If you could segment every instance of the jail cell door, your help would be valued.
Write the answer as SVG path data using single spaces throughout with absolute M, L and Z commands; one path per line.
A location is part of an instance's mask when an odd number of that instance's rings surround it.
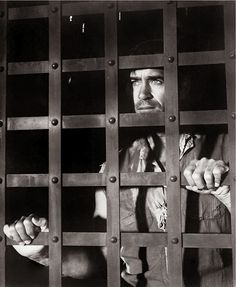
M 235 120 L 234 71 L 235 67 L 234 16 L 234 1 L 201 2 L 117 1 L 106 2 L 86 1 L 61 1 L 0 2 L 0 157 L 0 287 L 36 284 L 53 287 L 78 285 L 77 280 L 63 278 L 62 262 L 68 253 L 86 249 L 94 259 L 95 254 L 102 276 L 86 282 L 84 286 L 96 285 L 118 287 L 124 284 L 121 273 L 120 246 L 157 247 L 162 246 L 166 247 L 169 286 L 183 286 L 183 251 L 189 249 L 219 248 L 233 250 L 233 286 L 236 285 L 235 236 L 236 229 L 235 212 Z M 227 132 L 229 136 L 228 146 L 230 170 L 223 183 L 231 186 L 231 234 L 202 234 L 195 232 L 185 232 L 181 216 L 181 188 L 186 184 L 179 165 L 179 134 L 204 131 L 214 136 L 215 130 Z M 167 186 L 167 232 L 122 232 L 120 224 L 120 197 L 123 189 L 141 187 L 148 188 L 155 186 Z M 24 260 L 13 253 L 13 242 L 3 234 L 3 225 L 33 212 L 41 215 L 49 220 L 49 232 L 41 232 L 31 245 L 48 245 L 49 267 L 46 276 L 44 268 L 37 273 L 38 266 L 22 267 Z M 164 131 L 166 138 L 166 172 L 144 172 L 136 173 L 120 172 L 119 153 L 127 139 L 132 139 L 150 129 Z M 126 86 L 131 69 L 164 68 L 165 84 L 165 111 L 151 114 L 134 114 L 131 92 Z M 107 219 L 94 223 L 93 213 L 95 192 L 99 189 L 107 195 Z M 155 46 L 142 52 L 132 49 L 145 41 L 153 41 Z M 102 256 L 96 247 L 106 248 L 107 262 L 102 262 Z M 102 174 L 98 168 L 104 161 L 106 166 Z M 190 80 L 192 89 L 185 85 L 185 79 Z M 24 268 L 24 276 L 19 275 L 18 268 Z M 211 85 L 206 80 L 212 81 Z

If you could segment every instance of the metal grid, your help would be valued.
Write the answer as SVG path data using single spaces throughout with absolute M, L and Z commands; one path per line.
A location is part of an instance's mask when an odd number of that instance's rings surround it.
M 168 256 L 174 260 L 168 260 L 171 286 L 182 286 L 182 248 L 191 247 L 195 248 L 204 247 L 233 248 L 234 285 L 236 285 L 235 233 L 236 228 L 235 213 L 236 200 L 235 193 L 235 133 L 234 60 L 235 56 L 234 37 L 234 3 L 221 1 L 213 2 L 147 2 L 143 3 L 121 2 L 90 2 L 64 3 L 50 1 L 50 5 L 44 5 L 31 7 L 11 8 L 7 10 L 6 2 L 0 2 L 0 19 L 1 23 L 0 38 L 0 79 L 1 103 L 0 108 L 1 138 L 0 147 L 1 159 L 5 158 L 5 131 L 49 129 L 49 174 L 5 174 L 5 160 L 1 160 L 0 169 L 0 200 L 1 208 L 0 220 L 1 226 L 5 223 L 5 187 L 30 187 L 49 186 L 49 212 L 50 234 L 41 234 L 33 243 L 49 245 L 50 266 L 49 273 L 49 287 L 61 286 L 61 246 L 108 246 L 108 286 L 120 286 L 120 263 L 119 248 L 120 244 L 136 244 L 140 246 L 154 246 L 161 244 L 168 246 Z M 178 161 L 175 157 L 178 145 L 179 125 L 197 125 L 212 125 L 227 124 L 230 138 L 230 174 L 223 182 L 230 184 L 232 199 L 232 234 L 189 234 L 181 233 L 180 214 L 180 199 L 176 190 L 185 182 L 179 173 Z M 169 209 L 168 234 L 120 233 L 119 228 L 119 186 L 145 186 L 158 184 L 168 185 L 168 203 Z M 167 157 L 167 172 L 156 175 L 151 173 L 139 174 L 119 174 L 118 155 L 118 141 L 119 127 L 146 126 L 159 126 L 165 125 L 167 138 L 167 148 L 172 151 Z M 178 110 L 177 99 L 177 67 L 188 65 L 219 64 L 225 64 L 226 70 L 227 94 L 227 110 L 187 112 Z M 124 114 L 118 114 L 118 100 L 117 93 L 118 81 L 117 74 L 119 69 L 127 69 L 139 67 L 152 67 L 164 65 L 165 73 L 167 108 L 165 114 L 153 115 L 150 119 L 147 115 Z M 225 31 L 225 50 L 219 51 L 207 51 L 191 53 L 177 53 L 176 10 L 182 7 L 210 6 L 219 5 L 224 6 Z M 61 186 L 97 186 L 106 186 L 108 199 L 108 210 L 107 233 L 79 233 L 71 232 L 61 233 Z M 160 54 L 140 56 L 117 56 L 117 40 L 116 25 L 117 11 L 139 11 L 144 10 L 163 9 L 164 19 L 164 54 Z M 96 128 L 99 127 L 106 128 L 106 154 L 108 169 L 106 174 L 61 174 L 61 129 L 75 128 Z M 96 70 L 106 70 L 106 115 L 61 116 L 61 72 L 84 71 L 93 71 Z M 92 14 L 100 12 L 104 14 L 105 20 L 105 58 L 61 60 L 61 51 L 60 30 L 61 16 Z M 49 73 L 49 117 L 30 117 L 6 118 L 5 112 L 6 92 L 6 75 L 33 74 Z M 6 42 L 7 20 L 49 18 L 49 61 L 10 63 L 6 63 Z M 5 242 L 1 227 L 0 281 L 0 286 L 5 287 Z M 171 114 L 177 118 L 173 123 L 168 120 Z M 8 239 L 7 244 L 12 244 Z

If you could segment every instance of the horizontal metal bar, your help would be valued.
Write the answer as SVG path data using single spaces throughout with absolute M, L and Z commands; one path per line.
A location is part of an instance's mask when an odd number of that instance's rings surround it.
M 142 11 L 151 10 L 156 10 L 163 9 L 163 2 L 155 1 L 118 1 L 118 10 L 122 12 Z
M 232 248 L 232 234 L 200 234 L 182 233 L 183 241 L 183 248 Z M 138 246 L 142 247 L 149 246 L 156 246 L 160 245 L 167 246 L 167 237 L 168 233 L 131 233 L 121 232 L 121 244 L 128 246 Z M 106 246 L 106 233 L 94 232 L 87 233 L 79 232 L 63 232 L 63 246 Z M 48 245 L 48 232 L 43 232 L 35 239 L 32 245 Z M 7 239 L 7 245 L 18 245 L 9 239 Z
M 146 126 L 164 126 L 164 112 L 158 112 L 156 113 L 148 114 L 143 113 L 143 114 L 128 113 L 124 114 L 120 114 L 120 127 L 127 127 Z
M 39 5 L 37 6 L 27 7 L 9 8 L 8 11 L 8 16 L 9 20 L 31 19 L 38 18 L 47 18 L 48 16 L 48 5 Z
M 178 60 L 179 66 L 192 65 L 203 65 L 216 64 L 220 64 L 225 63 L 225 52 L 221 50 L 219 51 L 210 51 L 198 52 L 194 52 L 178 53 Z
M 106 244 L 106 233 L 102 233 L 96 232 L 97 233 L 91 232 L 92 233 L 87 233 L 79 232 L 81 233 L 75 232 L 64 232 L 63 235 L 63 246 L 105 246 Z
M 231 234 L 192 234 L 184 233 L 183 236 L 183 247 L 186 248 L 232 248 L 232 241 Z
M 7 177 L 7 187 L 43 187 L 48 186 L 48 174 L 8 174 Z
M 32 62 L 14 62 L 8 63 L 8 75 L 27 74 L 31 74 L 48 73 L 49 71 L 49 65 L 48 61 L 36 61 Z
M 180 111 L 180 125 L 208 125 L 227 124 L 227 110 L 209 110 L 207 111 Z M 164 112 L 159 112 L 151 114 L 145 114 L 125 113 L 119 115 L 120 127 L 133 127 L 156 126 L 164 126 Z M 94 128 L 105 128 L 105 114 L 98 114 L 96 115 L 81 115 L 63 116 L 62 128 L 65 129 Z M 44 116 L 45 117 L 9 117 L 7 120 L 7 130 L 35 130 L 48 129 L 48 117 Z
M 166 185 L 165 177 L 165 173 L 157 172 L 159 173 L 146 172 L 144 173 L 120 173 L 120 184 L 122 187 L 129 186 L 153 186 Z M 98 173 L 63 173 L 63 187 L 76 186 L 96 186 L 98 187 L 106 185 L 106 174 Z M 7 187 L 33 187 L 48 186 L 48 174 L 7 174 Z M 187 181 L 183 175 L 181 175 L 181 187 L 187 185 Z M 228 175 L 223 179 L 222 184 L 227 185 L 230 183 L 229 177 Z
M 102 57 L 98 58 L 89 58 L 77 59 L 73 59 L 63 60 L 62 72 L 68 72 L 85 71 L 104 70 L 104 58 Z
M 121 56 L 119 58 L 119 69 L 129 69 L 140 68 L 147 67 L 145 68 L 152 67 L 158 67 L 163 66 L 163 54 L 152 54 L 150 55 L 141 55 L 135 56 L 137 55 Z
M 63 116 L 62 128 L 64 129 L 83 128 L 98 128 L 105 127 L 105 115 L 103 114 L 99 114 L 97 115 L 85 115 L 67 116 Z
M 69 16 L 95 14 L 103 14 L 104 12 L 105 5 L 108 5 L 104 3 L 106 2 L 94 1 L 90 1 L 88 6 L 88 2 L 86 0 L 85 2 L 79 1 L 81 2 L 73 3 L 64 3 L 62 6 L 62 16 Z
M 142 173 L 121 173 L 120 176 L 121 186 L 154 186 L 165 185 L 165 173 L 163 172 L 154 173 L 150 172 L 146 172 Z
M 7 130 L 29 130 L 48 129 L 48 117 L 9 117 L 7 120 Z
M 179 62 L 179 66 L 192 65 L 197 65 L 218 64 L 225 63 L 224 56 L 224 51 L 209 51 L 205 52 L 178 53 Z M 163 54 L 151 54 L 149 55 L 145 55 L 131 56 L 133 55 L 119 57 L 119 69 L 130 69 L 154 67 L 159 67 L 163 66 Z M 62 60 L 62 72 L 96 71 L 104 70 L 104 60 L 103 56 L 98 58 L 69 59 Z M 25 74 L 48 73 L 49 69 L 48 65 L 48 61 L 37 61 L 33 62 L 12 62 L 8 64 L 8 75 Z
M 142 247 L 149 246 L 158 246 L 160 245 L 167 246 L 167 237 L 168 233 L 126 233 L 122 232 L 121 235 L 121 244 L 127 246 L 138 246 Z
M 178 1 L 177 2 L 177 8 L 181 8 L 194 7 L 199 7 L 214 6 L 223 5 L 223 3 L 221 3 L 225 1 Z
M 184 111 L 180 112 L 180 124 L 183 125 L 208 125 L 227 124 L 227 110 L 208 110 L 204 111 Z
M 106 175 L 101 173 L 64 173 L 63 176 L 63 185 L 64 187 L 73 186 L 105 186 L 106 184 Z

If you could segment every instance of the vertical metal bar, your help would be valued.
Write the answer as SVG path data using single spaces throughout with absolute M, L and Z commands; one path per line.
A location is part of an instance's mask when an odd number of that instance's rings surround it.
M 168 273 L 170 282 L 170 286 L 176 286 L 181 287 L 183 283 L 182 274 L 182 252 L 181 248 L 182 244 L 181 231 L 181 216 L 180 193 L 180 182 L 179 159 L 179 122 L 178 99 L 177 60 L 177 38 L 176 3 L 174 2 L 164 4 L 164 62 L 165 84 L 165 123 L 166 145 L 166 173 L 167 195 L 168 217 L 168 224 L 167 228 L 168 232 Z M 173 121 L 168 120 L 170 117 L 176 119 Z
M 3 227 L 5 223 L 5 168 L 6 132 L 6 91 L 7 69 L 7 2 L 0 2 L 0 28 L 1 26 L 0 33 L 0 160 L 0 220 L 0 287 L 5 287 L 5 255 L 6 245 L 5 238 L 3 232 Z
M 226 79 L 227 101 L 228 130 L 229 141 L 228 152 L 229 150 L 230 179 L 231 201 L 231 215 L 232 237 L 233 261 L 233 286 L 236 286 L 236 217 L 236 202 L 235 175 L 235 167 L 236 163 L 235 152 L 235 122 L 236 118 L 235 111 L 235 13 L 235 9 L 234 2 L 228 1 L 224 3 L 224 23 L 225 45 L 225 61 Z
M 120 287 L 120 245 L 119 202 L 119 157 L 118 153 L 119 149 L 118 142 L 118 126 L 119 128 L 118 119 L 118 66 L 117 43 L 117 3 L 112 2 L 106 4 L 105 11 L 105 76 L 106 98 L 106 160 L 108 169 L 107 170 L 107 181 L 106 185 L 107 189 L 107 243 L 108 253 L 107 257 L 108 279 L 108 287 Z
M 50 229 L 49 238 L 49 287 L 61 287 L 61 247 L 62 243 L 61 232 L 61 3 L 58 1 L 50 1 L 49 4 L 49 231 Z

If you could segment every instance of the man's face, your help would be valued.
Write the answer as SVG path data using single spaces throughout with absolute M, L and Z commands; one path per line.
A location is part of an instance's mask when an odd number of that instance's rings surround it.
M 139 69 L 131 72 L 130 77 L 133 89 L 133 97 L 135 112 L 140 113 L 145 112 L 149 112 L 164 111 L 164 95 L 165 91 L 164 80 L 164 70 L 160 69 Z

